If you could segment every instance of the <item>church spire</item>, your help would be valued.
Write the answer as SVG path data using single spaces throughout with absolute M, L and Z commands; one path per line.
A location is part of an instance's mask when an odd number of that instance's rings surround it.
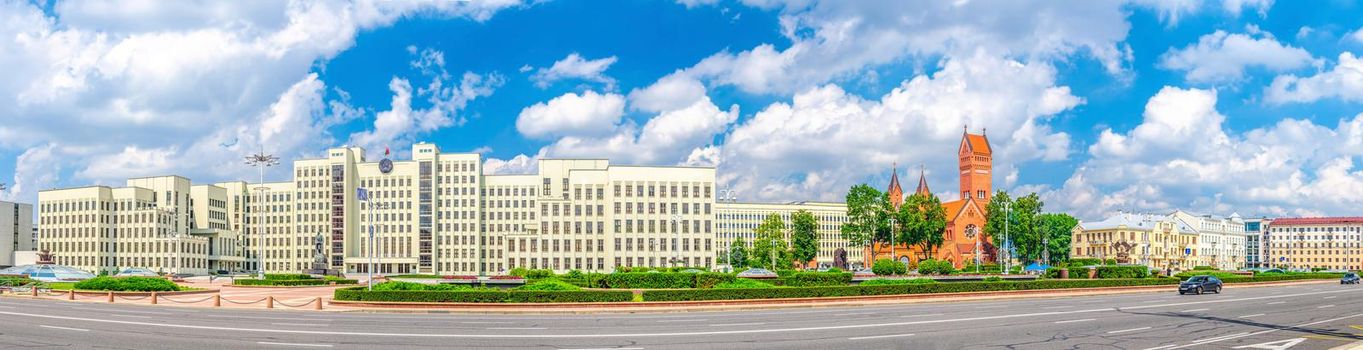
M 897 161 L 893 166 L 892 173 L 888 189 L 887 190 L 887 194 L 892 205 L 896 209 L 898 209 L 899 205 L 903 203 L 903 192 L 897 176 Z
M 926 195 L 931 194 L 931 192 L 927 184 L 925 176 L 925 166 L 920 164 L 920 180 L 916 189 L 915 194 L 922 194 Z

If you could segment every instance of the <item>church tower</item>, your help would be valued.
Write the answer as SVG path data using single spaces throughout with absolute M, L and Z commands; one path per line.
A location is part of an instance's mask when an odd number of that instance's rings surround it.
M 903 203 L 903 192 L 897 176 L 897 162 L 893 168 L 889 185 L 887 191 L 888 199 L 895 210 L 898 210 L 899 206 Z
M 958 150 L 960 175 L 960 191 L 962 201 L 970 197 L 982 205 L 988 203 L 992 195 L 992 151 L 984 132 L 978 135 L 972 134 L 965 130 Z

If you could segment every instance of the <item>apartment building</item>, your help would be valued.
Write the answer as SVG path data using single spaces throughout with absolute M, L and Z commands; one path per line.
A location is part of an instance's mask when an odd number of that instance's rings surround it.
M 717 204 L 716 215 L 717 225 L 716 237 L 718 244 L 717 254 L 727 254 L 729 248 L 736 239 L 741 238 L 748 249 L 756 239 L 755 229 L 762 224 L 769 215 L 776 214 L 781 217 L 787 228 L 791 227 L 791 216 L 801 210 L 809 211 L 818 221 L 816 232 L 818 237 L 819 249 L 814 265 L 820 267 L 833 267 L 840 249 L 844 255 L 844 261 L 851 263 L 861 263 L 865 250 L 858 247 L 851 247 L 841 235 L 841 225 L 847 222 L 847 209 L 845 203 L 817 202 L 761 203 L 721 202 Z M 786 234 L 786 242 L 791 242 L 789 233 Z
M 1180 221 L 1189 227 L 1199 236 L 1198 255 L 1203 258 L 1202 265 L 1213 266 L 1221 270 L 1235 270 L 1245 268 L 1246 264 L 1247 235 L 1245 221 L 1237 214 L 1233 214 L 1228 217 L 1222 217 L 1206 214 L 1194 214 L 1182 210 L 1178 210 L 1170 214 L 1171 219 Z
M 1130 213 L 1123 212 L 1101 221 L 1093 222 L 1082 222 L 1072 229 L 1072 258 L 1115 259 L 1118 263 L 1143 265 L 1158 270 L 1186 270 L 1203 263 L 1203 250 L 1199 249 L 1201 238 L 1193 228 L 1169 215 Z
M 0 201 L 0 267 L 16 266 L 15 257 L 15 252 L 33 250 L 32 240 L 30 236 L 33 228 L 33 208 L 31 204 L 17 203 Z
M 1301 218 L 1278 218 L 1270 221 L 1263 227 L 1267 235 L 1264 259 L 1266 267 L 1297 269 L 1354 270 L 1363 269 L 1363 261 L 1359 261 L 1363 254 L 1363 217 L 1305 217 Z

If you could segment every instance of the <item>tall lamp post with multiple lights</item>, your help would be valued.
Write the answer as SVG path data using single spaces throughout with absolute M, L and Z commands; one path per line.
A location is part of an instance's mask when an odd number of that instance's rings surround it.
M 262 152 L 252 155 L 246 157 L 246 164 L 251 166 L 258 167 L 260 176 L 257 189 L 259 194 L 256 202 L 257 214 L 257 220 L 256 224 L 258 237 L 256 244 L 258 249 L 257 262 L 257 277 L 264 280 L 263 249 L 264 238 L 263 233 L 263 214 L 265 190 L 269 188 L 263 186 L 263 175 L 266 168 L 275 165 L 279 165 L 279 158 Z

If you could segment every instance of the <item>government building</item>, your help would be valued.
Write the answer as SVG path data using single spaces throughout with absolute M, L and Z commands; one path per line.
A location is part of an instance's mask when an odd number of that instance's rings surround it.
M 367 272 L 371 257 L 380 273 L 462 275 L 497 275 L 518 267 L 557 270 L 611 271 L 620 266 L 677 266 L 715 267 L 735 237 L 751 242 L 752 228 L 773 212 L 786 219 L 797 210 L 809 210 L 819 219 L 820 252 L 816 264 L 830 266 L 840 253 L 855 261 L 862 254 L 839 237 L 839 226 L 846 221 L 846 207 L 840 203 L 738 203 L 717 201 L 716 172 L 713 167 L 615 165 L 604 159 L 540 159 L 537 174 L 485 175 L 479 153 L 443 153 L 434 144 L 413 144 L 411 160 L 365 160 L 365 150 L 358 147 L 332 148 L 324 158 L 293 160 L 290 181 L 257 184 L 240 181 L 198 185 L 179 175 L 129 179 L 123 187 L 93 186 L 47 190 L 39 193 L 39 246 L 54 253 L 58 263 L 92 271 L 111 271 L 140 266 L 157 271 L 193 274 L 227 271 L 301 272 L 322 269 L 350 273 Z

